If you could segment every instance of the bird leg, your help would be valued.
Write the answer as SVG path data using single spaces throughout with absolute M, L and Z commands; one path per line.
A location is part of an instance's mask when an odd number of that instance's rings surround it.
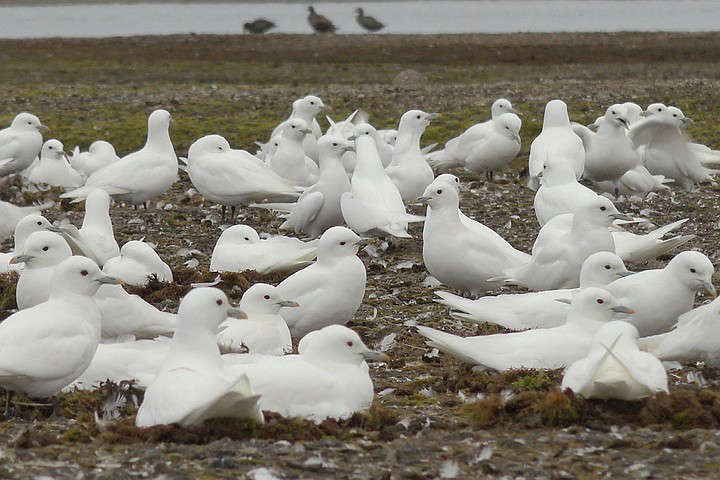
M 143 206 L 144 210 L 148 211 L 146 210 L 148 210 L 148 206 L 147 203 L 149 202 L 145 201 L 147 202 L 143 202 Z
M 221 205 L 221 222 L 224 222 L 226 214 L 226 207 L 225 205 Z
M 10 390 L 5 390 L 6 396 L 6 405 L 5 410 L 3 415 L 5 419 L 8 419 L 12 417 L 12 411 L 11 404 L 12 396 L 13 398 L 15 392 Z
M 488 181 L 492 182 L 494 174 L 494 173 L 491 169 L 490 171 L 486 171 L 486 177 L 487 181 Z
M 51 400 L 52 408 L 52 413 L 50 417 L 51 419 L 60 418 L 59 412 L 60 398 L 60 397 L 56 395 L 56 396 L 52 397 L 52 402 Z
M 236 218 L 236 207 L 237 206 L 233 205 L 231 207 L 231 217 L 230 219 L 231 223 L 234 223 L 234 219 Z

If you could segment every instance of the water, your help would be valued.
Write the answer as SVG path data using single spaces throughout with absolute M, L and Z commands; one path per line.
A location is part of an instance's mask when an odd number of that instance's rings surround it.
M 353 12 L 356 6 L 363 5 L 368 13 L 388 25 L 383 33 L 416 34 L 449 33 L 480 33 L 589 31 L 718 31 L 719 0 L 587 0 L 429 1 L 355 2 L 325 2 L 316 4 L 316 9 L 331 19 L 339 29 L 337 33 L 354 34 L 363 33 L 355 21 Z M 77 37 L 92 37 L 172 34 L 185 33 L 227 34 L 242 33 L 242 23 L 262 16 L 277 23 L 276 33 L 311 33 L 306 18 L 306 3 L 183 3 L 86 4 L 24 6 L 26 5 L 0 6 L 0 38 Z

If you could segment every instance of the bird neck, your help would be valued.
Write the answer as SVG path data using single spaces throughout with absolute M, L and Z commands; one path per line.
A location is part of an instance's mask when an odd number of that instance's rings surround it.
M 394 150 L 394 153 L 413 151 L 420 153 L 420 140 L 422 133 L 414 129 L 408 128 L 401 128 L 399 132 Z
M 172 142 L 170 138 L 168 129 L 160 126 L 154 126 L 148 130 L 148 134 L 145 146 L 147 148 L 159 151 L 163 151 L 174 150 Z
M 214 363 L 221 363 L 220 353 L 217 344 L 217 339 L 215 334 L 207 329 L 191 328 L 178 328 L 175 332 L 172 341 L 170 356 L 178 358 L 186 357 L 188 353 L 208 360 Z

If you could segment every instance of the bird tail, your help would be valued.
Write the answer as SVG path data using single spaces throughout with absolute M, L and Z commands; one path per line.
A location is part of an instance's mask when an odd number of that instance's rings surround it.
M 424 155 L 429 155 L 438 144 L 437 142 L 435 143 L 433 143 L 426 146 L 421 149 L 421 153 Z
M 430 327 L 422 326 L 416 326 L 418 332 L 426 338 L 426 343 L 430 346 L 436 348 L 441 351 L 458 359 L 470 363 L 479 363 L 472 356 L 465 352 L 462 343 L 463 338 L 458 336 L 441 331 Z
M 675 237 L 661 241 L 652 247 L 647 253 L 646 258 L 655 258 L 674 250 L 696 237 L 693 233 L 689 235 L 686 235 Z
M 647 235 L 653 238 L 659 239 L 668 233 L 677 229 L 690 219 L 685 218 L 674 222 L 658 228 L 648 233 Z
M 428 154 L 426 157 L 427 162 L 432 168 L 437 169 L 445 169 L 463 166 L 461 162 L 451 157 L 447 154 L 445 148 Z

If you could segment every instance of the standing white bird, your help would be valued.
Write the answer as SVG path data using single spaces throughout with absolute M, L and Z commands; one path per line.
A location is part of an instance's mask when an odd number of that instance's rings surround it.
M 67 188 L 75 188 L 80 186 L 84 183 L 84 178 L 82 174 L 71 167 L 66 157 L 63 144 L 54 138 L 46 141 L 43 145 L 41 151 L 39 161 L 34 164 L 28 176 L 28 180 L 33 183 L 42 184 Z
M 269 160 L 269 164 L 274 172 L 281 176 L 294 182 L 299 185 L 308 186 L 316 182 L 319 174 L 318 166 L 313 160 L 306 156 L 302 142 L 307 135 L 312 134 L 312 130 L 308 128 L 306 123 L 301 118 L 292 118 L 286 122 L 283 128 L 278 147 Z
M 7 273 L 10 268 L 9 262 L 12 257 L 23 253 L 24 245 L 28 237 L 33 233 L 39 231 L 48 230 L 54 232 L 59 233 L 59 229 L 55 227 L 44 217 L 38 214 L 33 214 L 23 217 L 17 224 L 14 233 L 14 247 L 12 251 L 5 253 L 0 253 L 0 273 Z M 18 268 L 19 266 L 14 267 Z
M 306 136 L 303 140 L 303 148 L 307 156 L 317 162 L 319 158 L 316 142 L 322 135 L 322 131 L 315 117 L 322 111 L 328 108 L 318 96 L 309 95 L 308 96 L 298 99 L 293 102 L 292 112 L 289 118 L 285 121 L 276 126 L 271 135 L 272 138 L 281 133 L 289 119 L 298 118 L 304 121 L 307 127 L 312 130 L 311 134 Z
M 292 345 L 291 334 L 285 321 L 279 312 L 281 308 L 292 308 L 300 306 L 297 302 L 285 299 L 281 296 L 277 288 L 268 284 L 258 283 L 251 286 L 243 295 L 238 307 L 247 315 L 247 319 L 240 319 L 228 318 L 220 324 L 220 331 L 217 335 L 217 342 L 221 353 L 241 353 L 245 350 L 250 354 L 282 355 L 292 352 Z
M 216 342 L 215 337 L 219 323 L 229 314 L 238 316 L 241 312 L 230 308 L 226 295 L 217 288 L 194 288 L 182 299 L 178 313 L 178 322 L 169 353 L 157 376 L 148 387 L 134 423 L 139 427 L 176 423 L 182 426 L 197 425 L 208 419 L 222 417 L 249 418 L 259 422 L 265 421 L 258 405 L 258 395 L 253 393 L 246 375 L 224 368 Z
M 21 207 L 8 202 L 0 201 L 0 241 L 4 241 L 8 237 L 12 236 L 19 221 L 26 216 L 32 214 L 39 214 L 43 210 L 49 208 L 55 204 L 52 201 L 41 204 Z
M 10 260 L 9 264 L 24 263 L 26 267 L 21 270 L 19 279 L 16 288 L 16 302 L 19 310 L 31 307 L 48 300 L 52 285 L 51 280 L 56 266 L 64 260 L 72 256 L 72 252 L 66 241 L 58 234 L 48 231 L 37 231 L 28 236 L 21 254 L 14 257 Z
M 434 180 L 434 174 L 431 168 L 426 162 L 420 147 L 420 139 L 426 128 L 439 115 L 434 113 L 429 114 L 419 110 L 410 110 L 402 115 L 398 128 L 398 138 L 393 150 L 392 162 L 386 169 L 388 175 L 400 192 L 402 199 L 405 203 L 411 202 L 421 196 L 426 187 Z
M 119 201 L 128 202 L 136 205 L 143 204 L 152 198 L 167 191 L 177 178 L 178 164 L 173 145 L 169 135 L 169 127 L 171 119 L 170 113 L 165 110 L 160 109 L 152 112 L 148 118 L 147 140 L 143 148 L 120 159 L 96 171 L 88 177 L 85 186 L 62 194 L 60 198 L 72 198 L 74 202 L 82 201 L 93 189 L 100 188 Z
M 564 157 L 552 155 L 544 161 L 543 169 L 536 175 L 541 184 L 535 195 L 533 204 L 537 220 L 541 227 L 556 216 L 569 213 L 573 213 L 583 204 L 593 200 L 597 197 L 596 193 L 578 182 L 570 164 Z
M 89 365 L 96 351 L 100 338 L 100 312 L 91 297 L 103 283 L 117 283 L 117 280 L 103 274 L 94 262 L 84 257 L 70 257 L 58 265 L 52 278 L 52 289 L 48 301 L 18 312 L 5 319 L 0 325 L 0 385 L 7 390 L 6 417 L 10 415 L 10 403 L 13 392 L 23 392 L 32 398 L 46 398 L 54 395 L 77 378 Z
M 89 147 L 88 152 L 81 152 L 79 146 L 75 146 L 69 160 L 72 167 L 86 176 L 89 176 L 96 171 L 120 159 L 117 155 L 115 149 L 111 143 L 103 140 L 95 140 Z
M 407 223 L 413 221 L 421 221 L 425 218 L 407 214 L 400 192 L 383 167 L 376 147 L 378 139 L 378 132 L 370 124 L 361 124 L 356 127 L 354 136 L 356 151 L 357 163 L 351 182 L 351 191 L 343 193 L 341 200 L 341 208 L 346 224 L 354 231 L 359 234 L 375 231 L 380 231 L 401 238 L 411 238 L 407 231 Z
M 476 294 L 490 290 L 500 285 L 499 281 L 488 281 L 503 275 L 505 269 L 522 266 L 526 260 L 518 258 L 506 248 L 500 248 L 493 242 L 487 242 L 485 236 L 480 236 L 461 221 L 459 213 L 459 197 L 455 184 L 441 179 L 436 179 L 425 190 L 420 200 L 428 204 L 429 208 L 423 231 L 423 260 L 428 271 L 441 282 L 448 286 Z
M 558 216 L 549 221 L 540 231 L 533 246 L 531 260 L 525 265 L 506 271 L 507 276 L 514 282 L 536 291 L 563 288 L 574 288 L 579 286 L 579 274 L 584 260 L 594 253 L 602 251 L 615 252 L 614 240 L 608 228 L 615 219 L 629 220 L 627 216 L 620 214 L 609 199 L 597 195 L 593 200 L 584 202 L 572 216 L 572 225 L 568 231 L 563 228 L 556 228 L 555 223 L 558 222 L 564 225 L 567 221 L 564 215 Z
M 282 297 L 296 301 L 300 304 L 300 308 L 283 308 L 280 313 L 287 323 L 294 338 L 299 338 L 312 331 L 334 324 L 343 325 L 350 321 L 361 304 L 364 296 L 366 281 L 366 272 L 364 264 L 357 256 L 360 238 L 349 229 L 337 226 L 327 230 L 320 238 L 317 251 L 317 262 L 293 274 L 278 285 L 278 290 Z
M 285 222 L 281 225 L 281 229 L 293 230 L 296 234 L 305 234 L 311 238 L 317 238 L 330 227 L 343 225 L 344 221 L 341 208 L 341 196 L 352 189 L 341 159 L 345 152 L 354 151 L 354 147 L 347 141 L 337 136 L 325 135 L 318 140 L 319 162 L 319 179 L 313 186 L 306 189 L 295 203 L 258 204 L 254 206 L 285 212 L 288 212 Z
M 560 100 L 552 100 L 546 105 L 542 131 L 533 141 L 530 148 L 529 161 L 529 187 L 536 190 L 539 184 L 537 176 L 542 169 L 546 159 L 556 155 L 568 159 L 577 179 L 581 177 L 584 171 L 585 151 L 581 140 L 573 131 L 570 123 L 566 104 Z
M 118 278 L 124 282 L 136 286 L 144 286 L 148 283 L 150 275 L 155 275 L 160 282 L 173 282 L 173 275 L 171 269 L 147 243 L 140 241 L 133 240 L 124 244 L 120 250 L 120 255 L 106 261 L 103 267 L 103 271 L 108 274 Z
M 18 173 L 29 167 L 40 153 L 43 142 L 42 135 L 38 130 L 46 128 L 35 115 L 23 112 L 17 115 L 13 120 L 10 126 L 0 131 L 0 178 L 14 173 Z
M 586 356 L 570 365 L 564 375 L 561 389 L 569 389 L 585 398 L 614 399 L 636 401 L 659 392 L 668 392 L 667 374 L 661 362 L 654 356 L 638 349 L 638 330 L 632 325 L 623 321 L 611 321 L 599 329 L 592 341 L 593 345 Z
M 111 258 L 117 257 L 121 252 L 115 238 L 112 223 L 109 212 L 111 199 L 105 190 L 95 189 L 87 196 L 85 204 L 85 213 L 80 230 L 71 224 L 59 226 L 61 233 L 76 254 L 87 256 L 97 262 L 101 267 Z
M 555 327 L 564 324 L 569 305 L 555 300 L 571 299 L 578 289 L 558 289 L 518 294 L 506 294 L 494 296 L 486 296 L 473 301 L 441 290 L 434 293 L 442 298 L 435 301 L 461 311 L 452 313 L 453 317 L 469 320 L 475 323 L 485 322 L 499 325 L 512 330 L 520 330 Z M 634 273 L 627 270 L 622 260 L 616 254 L 609 252 L 598 252 L 585 259 L 580 274 L 580 289 L 594 287 L 604 287 L 613 281 Z
M 680 315 L 692 309 L 696 292 L 702 289 L 714 297 L 717 293 L 712 283 L 714 267 L 708 258 L 700 252 L 686 251 L 677 255 L 662 269 L 646 270 L 613 282 L 606 287 L 620 302 L 634 309 L 637 313 L 628 321 L 636 326 L 642 337 L 668 332 L 677 321 Z
M 214 247 L 209 270 L 222 272 L 226 271 L 239 272 L 247 270 L 254 270 L 261 274 L 267 274 L 280 271 L 295 271 L 310 264 L 316 256 L 318 245 L 317 241 L 304 242 L 296 238 L 277 235 L 262 240 L 256 231 L 248 225 L 235 225 L 224 230 Z
M 574 297 L 565 323 L 558 327 L 510 333 L 470 337 L 461 337 L 423 326 L 417 327 L 419 332 L 428 339 L 428 344 L 462 361 L 485 366 L 501 371 L 514 368 L 554 369 L 568 366 L 573 362 L 584 357 L 592 346 L 592 338 L 603 325 L 610 321 L 615 313 L 633 313 L 630 309 L 622 305 L 608 292 L 601 288 L 592 287 L 580 291 Z
M 339 325 L 331 325 L 305 336 L 298 344 L 298 354 L 279 357 L 263 357 L 252 363 L 240 363 L 249 361 L 240 355 L 229 355 L 228 362 L 234 357 L 239 361 L 234 368 L 247 374 L 254 389 L 260 396 L 260 404 L 263 410 L 276 412 L 286 417 L 303 417 L 319 422 L 327 418 L 345 419 L 357 412 L 367 410 L 371 405 L 375 394 L 366 361 L 389 361 L 388 355 L 368 348 L 354 331 Z

